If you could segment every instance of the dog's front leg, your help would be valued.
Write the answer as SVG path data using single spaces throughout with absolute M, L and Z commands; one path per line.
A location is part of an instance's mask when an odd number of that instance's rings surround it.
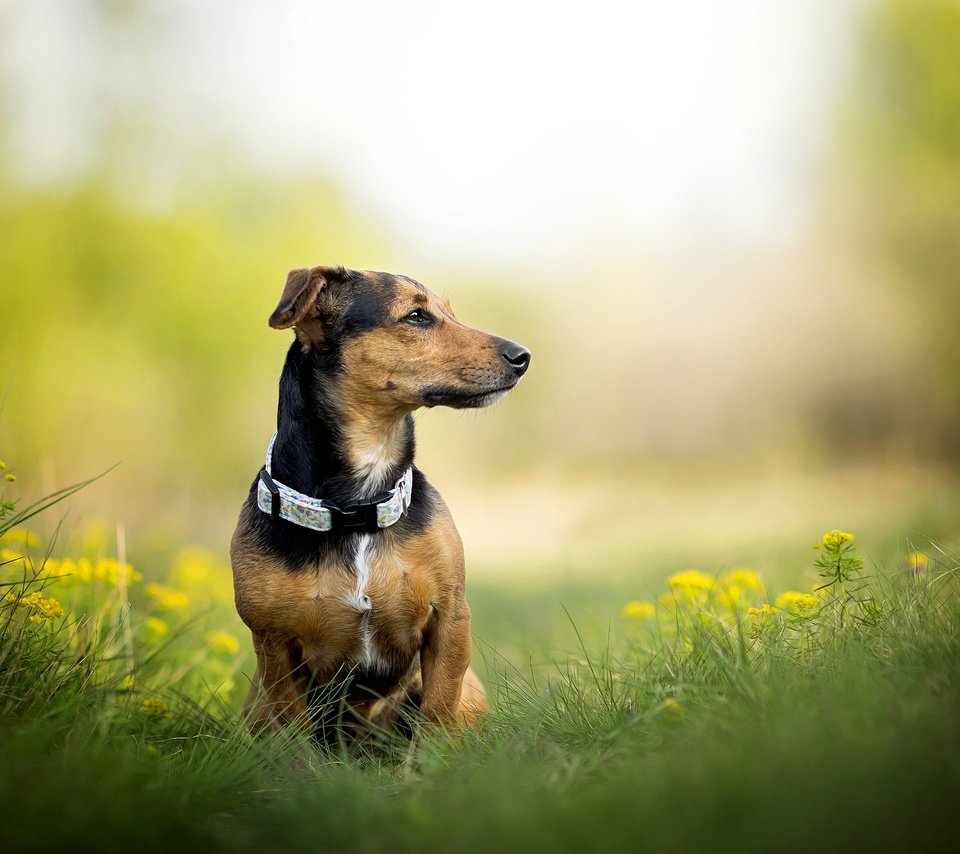
M 296 722 L 308 728 L 306 684 L 297 672 L 301 662 L 294 659 L 292 645 L 298 641 L 271 632 L 253 630 L 252 635 L 258 664 L 257 671 L 258 683 L 252 687 L 246 706 L 251 728 L 255 733 L 268 728 L 280 729 Z
M 464 676 L 468 668 L 471 656 L 470 611 L 463 599 L 446 609 L 440 609 L 435 606 L 433 618 L 426 632 L 421 652 L 421 669 L 423 684 L 423 691 L 420 709 L 425 719 L 430 722 L 450 726 L 456 723 Z

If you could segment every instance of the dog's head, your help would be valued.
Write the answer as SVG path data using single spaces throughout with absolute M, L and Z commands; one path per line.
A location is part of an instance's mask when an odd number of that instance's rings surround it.
M 268 321 L 276 329 L 293 328 L 304 347 L 336 351 L 344 369 L 340 381 L 352 397 L 379 407 L 412 410 L 422 406 L 444 405 L 459 408 L 475 408 L 491 404 L 516 385 L 529 366 L 531 353 L 520 344 L 467 327 L 456 319 L 448 302 L 408 277 L 376 272 L 347 270 L 333 266 L 291 270 L 279 303 Z

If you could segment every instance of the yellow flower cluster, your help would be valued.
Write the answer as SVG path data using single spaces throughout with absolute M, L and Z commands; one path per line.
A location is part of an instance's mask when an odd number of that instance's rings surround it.
M 752 607 L 748 608 L 747 613 L 749 617 L 762 620 L 763 619 L 775 617 L 779 612 L 778 608 L 773 606 L 768 603 L 764 603 L 760 608 Z
M 682 704 L 672 698 L 666 698 L 662 704 L 662 710 L 668 715 L 675 718 L 681 718 L 686 715 L 686 711 Z
M 656 610 L 654 605 L 649 602 L 637 600 L 631 600 L 626 603 L 621 610 L 620 615 L 623 618 L 642 619 L 652 617 Z
M 730 586 L 738 586 L 742 588 L 748 588 L 758 592 L 762 592 L 764 588 L 763 580 L 756 572 L 751 569 L 743 567 L 737 567 L 730 570 L 723 575 L 720 580 L 723 585 Z
M 759 607 L 751 607 L 747 609 L 747 626 L 748 632 L 755 635 L 769 629 L 774 625 L 778 618 L 779 612 L 778 608 L 768 603 L 765 603 Z
M 207 643 L 213 652 L 234 655 L 238 653 L 240 647 L 239 642 L 236 637 L 228 632 L 220 630 L 216 630 L 207 633 L 205 636 Z
M 40 539 L 36 534 L 23 528 L 16 527 L 8 530 L 0 536 L 0 540 L 7 546 L 13 546 L 34 548 L 40 545 Z
M 127 563 L 122 564 L 114 558 L 102 558 L 94 562 L 84 556 L 76 560 L 69 558 L 60 559 L 48 558 L 42 566 L 40 575 L 45 578 L 52 578 L 87 583 L 98 581 L 114 586 L 133 584 L 142 580 L 142 574 Z
M 96 579 L 118 587 L 122 582 L 128 585 L 142 580 L 142 574 L 127 563 L 121 564 L 118 560 L 111 558 L 101 558 L 97 562 L 93 572 Z
M 823 534 L 820 542 L 825 547 L 833 547 L 855 541 L 855 536 L 851 533 L 834 529 Z
M 746 594 L 756 593 L 762 595 L 764 591 L 764 583 L 758 574 L 752 570 L 744 567 L 736 567 L 723 574 L 718 581 L 714 594 L 717 602 L 732 608 L 739 604 Z
M 152 583 L 146 586 L 146 593 L 153 598 L 157 606 L 164 610 L 183 610 L 187 608 L 189 604 L 189 599 L 183 592 L 162 584 Z
M 33 612 L 29 617 L 30 621 L 37 624 L 63 616 L 64 612 L 60 603 L 52 597 L 47 597 L 38 590 L 18 598 L 14 593 L 7 593 L 6 601 L 28 609 Z
M 794 591 L 786 591 L 778 596 L 775 601 L 775 607 L 794 612 L 814 610 L 819 605 L 817 597 L 813 594 Z
M 5 547 L 0 548 L 0 564 L 9 564 L 27 559 L 26 556 L 19 552 L 9 548 Z
M 660 604 L 670 614 L 685 613 L 694 616 L 707 628 L 723 624 L 739 611 L 745 614 L 753 631 L 771 627 L 783 610 L 792 618 L 816 611 L 824 595 L 794 591 L 787 591 L 779 595 L 773 604 L 766 602 L 766 587 L 761 575 L 748 567 L 735 567 L 715 577 L 694 568 L 675 573 L 666 579 L 670 591 L 658 597 Z M 632 600 L 625 603 L 619 613 L 622 618 L 638 620 L 655 617 L 658 609 L 652 602 Z M 842 532 L 832 532 L 849 537 L 853 536 Z
M 703 604 L 707 602 L 710 592 L 716 587 L 714 577 L 697 569 L 688 569 L 674 574 L 668 577 L 667 581 L 669 592 L 659 597 L 660 603 L 669 609 L 677 607 L 678 605 Z
M 147 698 L 142 701 L 141 707 L 141 711 L 148 716 L 156 719 L 171 718 L 172 716 L 168 705 L 164 700 L 157 698 Z
M 658 601 L 670 613 L 680 610 L 718 607 L 728 614 L 739 607 L 765 595 L 765 585 L 760 575 L 748 567 L 735 567 L 716 577 L 696 569 L 689 569 L 672 574 L 667 578 L 668 592 L 660 595 Z M 623 605 L 620 612 L 620 618 L 641 620 L 655 616 L 656 608 L 654 603 L 641 600 L 630 600 Z M 711 623 L 717 615 L 702 614 Z
M 177 587 L 183 589 L 200 600 L 212 599 L 227 603 L 232 602 L 233 588 L 232 574 L 229 565 L 220 560 L 214 553 L 197 547 L 187 547 L 177 552 L 173 559 L 168 577 L 169 581 Z
M 714 577 L 697 569 L 689 569 L 684 571 L 675 573 L 667 579 L 667 583 L 671 588 L 678 589 L 682 591 L 709 591 L 713 589 L 715 585 Z
M 169 626 L 166 621 L 157 617 L 149 617 L 144 621 L 144 625 L 147 631 L 151 636 L 159 639 L 165 637 L 169 632 Z

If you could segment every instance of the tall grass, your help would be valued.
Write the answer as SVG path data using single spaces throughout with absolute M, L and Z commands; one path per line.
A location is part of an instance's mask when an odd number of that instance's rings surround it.
M 0 626 L 0 838 L 13 849 L 166 849 L 173 845 L 216 850 L 717 850 L 936 850 L 952 840 L 960 785 L 960 561 L 954 552 L 929 546 L 887 566 L 865 565 L 849 533 L 828 531 L 813 557 L 821 578 L 810 590 L 774 591 L 752 570 L 735 569 L 716 576 L 692 570 L 672 574 L 657 602 L 626 602 L 618 629 L 605 637 L 581 628 L 576 601 L 566 607 L 581 649 L 546 666 L 520 666 L 483 647 L 496 704 L 479 729 L 448 738 L 424 731 L 414 745 L 377 755 L 321 751 L 294 731 L 251 739 L 237 708 L 248 661 L 227 642 L 228 604 L 212 593 L 197 607 L 198 590 L 216 590 L 198 555 L 177 558 L 168 576 L 150 585 L 122 558 L 80 554 L 97 543 L 71 541 L 74 557 L 58 557 L 22 528 L 10 528 L 11 504 L 5 505 Z M 149 621 L 162 621 L 168 631 L 158 638 Z M 240 690 L 221 691 L 228 680 Z

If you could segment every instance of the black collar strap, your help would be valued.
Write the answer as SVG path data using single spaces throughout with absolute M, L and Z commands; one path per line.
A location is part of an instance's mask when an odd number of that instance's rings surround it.
M 305 495 L 273 479 L 271 475 L 273 447 L 277 437 L 275 433 L 269 444 L 264 468 L 260 471 L 257 492 L 258 508 L 275 519 L 283 519 L 300 526 L 323 532 L 374 532 L 392 526 L 404 515 L 411 503 L 413 474 L 410 466 L 398 480 L 394 488 L 371 499 L 341 507 L 334 502 Z

